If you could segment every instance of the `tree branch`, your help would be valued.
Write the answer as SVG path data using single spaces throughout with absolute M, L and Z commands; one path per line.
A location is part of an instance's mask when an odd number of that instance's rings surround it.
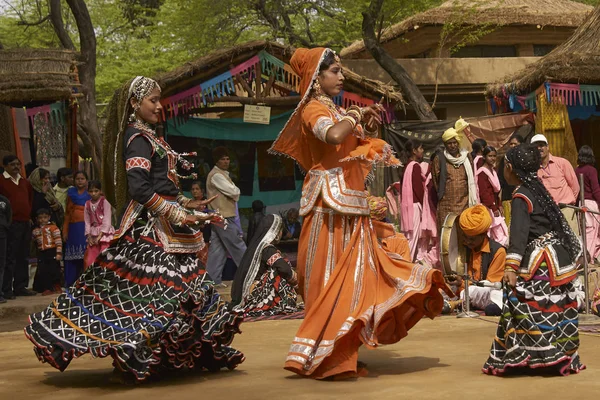
M 17 25 L 22 26 L 28 26 L 26 27 L 33 26 L 37 26 L 42 24 L 48 20 L 49 20 L 50 16 L 51 15 L 46 15 L 46 16 L 35 22 L 27 22 L 26 20 L 22 19 L 18 22 L 17 21 Z
M 371 0 L 368 11 L 362 13 L 363 17 L 362 29 L 363 39 L 366 47 L 377 62 L 396 82 L 402 90 L 415 110 L 420 120 L 425 121 L 438 120 L 421 92 L 410 76 L 406 71 L 379 43 L 375 34 L 375 27 L 377 18 L 381 11 L 383 0 Z
M 71 38 L 66 30 L 64 26 L 62 14 L 61 0 L 49 0 L 50 10 L 50 18 L 56 34 L 60 41 L 62 46 L 67 49 L 75 50 L 74 44 Z

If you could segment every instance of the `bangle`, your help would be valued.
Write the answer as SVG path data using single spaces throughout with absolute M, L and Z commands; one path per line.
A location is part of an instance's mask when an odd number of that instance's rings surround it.
M 347 113 L 356 113 L 359 120 L 363 120 L 362 119 L 364 115 L 363 111 L 360 107 L 356 105 L 352 105 L 347 109 Z
M 371 130 L 367 129 L 366 125 L 363 125 L 363 129 L 367 135 L 367 136 L 371 137 L 375 137 L 377 136 L 379 132 L 378 128 L 376 128 L 373 130 Z
M 362 114 L 358 111 L 353 109 L 346 112 L 347 117 L 348 116 L 350 116 L 357 120 L 357 123 L 360 123 L 362 119 Z
M 343 121 L 347 121 L 352 125 L 352 129 L 356 128 L 357 122 L 352 116 L 345 116 L 341 118 L 340 122 Z

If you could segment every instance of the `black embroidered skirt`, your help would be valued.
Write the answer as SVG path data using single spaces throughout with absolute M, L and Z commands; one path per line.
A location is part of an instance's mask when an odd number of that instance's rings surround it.
M 274 269 L 270 269 L 264 273 L 260 280 L 255 282 L 253 289 L 244 302 L 243 311 L 245 317 L 258 317 L 291 314 L 304 310 L 303 304 L 298 302 L 296 290 L 284 279 L 277 275 Z
M 576 291 L 573 281 L 559 286 L 551 286 L 548 268 L 544 262 L 540 266 L 531 280 L 527 281 L 518 276 L 516 293 L 505 288 L 503 309 L 488 360 L 483 367 L 483 373 L 502 376 L 509 368 L 515 373 L 524 368 L 542 368 L 555 371 L 559 374 L 566 375 L 579 372 L 585 368 L 578 355 L 579 339 Z
M 232 369 L 245 360 L 243 354 L 229 347 L 243 319 L 241 314 L 229 311 L 214 288 L 207 274 L 199 266 L 195 254 L 166 254 L 152 231 L 146 236 L 141 236 L 145 226 L 136 225 L 103 252 L 66 293 L 59 296 L 43 311 L 30 316 L 30 324 L 25 329 L 25 334 L 35 345 L 34 350 L 39 359 L 62 371 L 66 369 L 72 359 L 88 353 L 95 357 L 112 356 L 115 368 L 132 373 L 139 381 L 160 370 L 186 367 L 213 370 L 224 368 Z

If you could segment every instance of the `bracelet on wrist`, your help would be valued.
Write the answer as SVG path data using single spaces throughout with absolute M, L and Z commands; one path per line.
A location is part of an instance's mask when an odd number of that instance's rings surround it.
M 357 122 L 353 117 L 349 116 L 343 116 L 340 121 L 347 121 L 352 125 L 352 129 L 356 128 Z

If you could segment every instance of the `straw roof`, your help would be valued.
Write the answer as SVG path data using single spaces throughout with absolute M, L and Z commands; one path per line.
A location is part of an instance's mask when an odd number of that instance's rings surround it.
M 384 32 L 380 41 L 384 43 L 399 38 L 408 32 L 429 25 L 442 25 L 452 21 L 453 15 L 462 10 L 475 8 L 477 20 L 472 21 L 473 25 L 493 24 L 498 25 L 533 25 L 563 27 L 578 27 L 593 9 L 591 6 L 567 0 L 491 0 L 487 1 L 477 0 L 450 0 L 437 7 L 411 17 L 391 27 Z M 346 58 L 365 50 L 364 42 L 360 40 L 355 42 L 341 51 L 340 55 Z
M 234 47 L 217 51 L 193 61 L 187 63 L 171 71 L 155 77 L 163 89 L 163 97 L 169 96 L 193 86 L 228 70 L 232 67 L 249 59 L 263 50 L 289 64 L 292 55 L 295 50 L 293 47 L 265 41 L 253 41 Z M 347 91 L 366 97 L 378 100 L 384 95 L 392 102 L 399 103 L 404 101 L 400 92 L 396 90 L 391 86 L 376 80 L 368 79 L 345 68 L 344 73 L 345 79 L 344 86 Z
M 68 50 L 50 49 L 18 49 L 14 50 L 0 50 L 0 103 L 16 106 L 50 103 L 55 101 L 69 99 L 72 95 L 72 88 L 78 85 L 77 75 L 73 71 L 76 64 L 76 53 Z
M 589 17 L 575 32 L 568 40 L 537 61 L 529 65 L 522 70 L 505 78 L 498 82 L 488 85 L 486 92 L 491 95 L 499 94 L 505 85 L 509 87 L 511 92 L 522 93 L 528 93 L 534 90 L 546 81 L 565 83 L 600 84 L 600 6 L 598 6 Z

